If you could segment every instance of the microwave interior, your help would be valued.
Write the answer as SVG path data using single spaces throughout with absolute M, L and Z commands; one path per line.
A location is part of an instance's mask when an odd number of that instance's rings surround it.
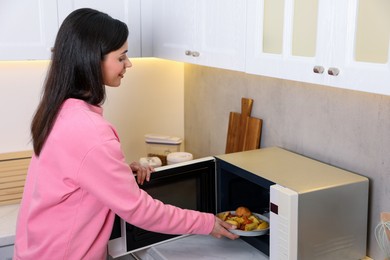
M 218 212 L 231 211 L 235 210 L 237 207 L 244 206 L 248 208 L 253 212 L 261 214 L 269 217 L 270 187 L 274 183 L 260 177 L 235 166 L 218 159 L 217 160 L 217 195 L 217 208 Z M 264 234 L 266 235 L 251 237 L 245 237 L 241 236 L 240 238 L 264 253 L 269 256 L 269 234 Z

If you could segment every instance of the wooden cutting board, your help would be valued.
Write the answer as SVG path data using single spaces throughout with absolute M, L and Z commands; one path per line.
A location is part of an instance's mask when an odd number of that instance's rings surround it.
M 246 98 L 242 98 L 241 103 L 241 113 L 234 112 L 230 112 L 229 116 L 229 120 L 227 137 L 226 148 L 225 153 L 230 153 L 249 150 L 257 149 L 260 147 L 262 124 L 262 120 L 260 119 L 251 117 L 251 112 L 253 104 L 253 100 Z

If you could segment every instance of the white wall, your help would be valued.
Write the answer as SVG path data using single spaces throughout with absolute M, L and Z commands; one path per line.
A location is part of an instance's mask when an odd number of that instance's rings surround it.
M 0 153 L 27 150 L 32 148 L 30 141 L 30 135 L 29 130 L 32 117 L 40 98 L 42 84 L 45 78 L 48 62 L 44 61 L 16 62 L 11 62 L 0 62 L 0 138 Z
M 144 133 L 154 133 L 184 137 L 184 109 L 183 64 L 181 63 L 151 58 L 146 59 L 132 59 L 133 67 L 128 70 L 119 88 L 107 88 L 107 97 L 104 107 L 104 116 L 116 126 L 122 142 L 122 147 L 128 161 L 137 160 L 146 154 L 146 147 L 144 141 Z M 30 140 L 30 123 L 40 98 L 42 86 L 45 79 L 49 61 L 27 61 L 25 62 L 0 62 L 0 88 L 1 92 L 0 99 L 0 153 L 33 149 Z
M 105 107 L 104 114 L 106 118 L 116 126 L 121 139 L 122 148 L 128 161 L 133 161 L 146 156 L 146 145 L 144 141 L 144 135 L 148 133 L 176 136 L 184 138 L 184 67 L 183 63 L 176 62 L 152 58 L 144 59 L 132 59 L 133 67 L 127 70 L 124 80 L 119 88 L 107 88 L 107 99 L 104 106 Z

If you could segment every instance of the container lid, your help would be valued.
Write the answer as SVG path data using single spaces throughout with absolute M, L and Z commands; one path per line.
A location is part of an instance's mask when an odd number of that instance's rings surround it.
M 181 144 L 182 140 L 182 139 L 178 137 L 161 135 L 153 134 L 146 134 L 145 137 L 145 142 L 148 143 L 165 144 L 169 144 L 174 145 Z
M 139 163 L 143 166 L 147 166 L 158 167 L 162 166 L 162 161 L 157 157 L 142 157 L 141 159 L 140 157 Z
M 174 153 L 169 153 L 167 156 L 167 161 L 168 165 L 182 162 L 189 161 L 193 159 L 193 155 L 191 153 L 183 152 L 172 152 Z

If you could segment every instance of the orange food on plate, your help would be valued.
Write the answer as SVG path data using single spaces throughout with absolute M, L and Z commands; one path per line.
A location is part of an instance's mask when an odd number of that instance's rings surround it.
M 252 213 L 247 207 L 240 206 L 242 207 L 238 207 L 235 212 L 237 216 L 241 217 L 243 216 L 248 217 L 253 214 Z
M 269 223 L 259 218 L 253 214 L 252 213 L 248 208 L 244 207 L 238 207 L 234 213 L 228 211 L 220 213 L 216 216 L 218 217 L 224 221 L 225 221 L 233 225 L 237 226 L 237 229 L 244 231 L 250 231 L 261 230 L 265 229 L 269 227 Z

